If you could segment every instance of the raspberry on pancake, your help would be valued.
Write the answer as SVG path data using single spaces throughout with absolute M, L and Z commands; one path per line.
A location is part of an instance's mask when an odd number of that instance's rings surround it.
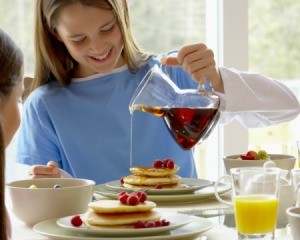
M 158 212 L 154 211 L 141 212 L 133 213 L 126 213 L 104 214 L 98 214 L 91 210 L 91 211 L 88 212 L 87 217 L 85 221 L 88 225 L 107 226 L 114 226 L 123 225 L 134 224 L 138 221 L 155 221 L 159 220 L 161 216 Z
M 139 167 L 141 166 L 136 167 L 132 167 L 129 169 L 132 174 L 137 175 L 153 177 L 167 177 L 176 174 L 179 170 L 180 169 L 179 166 L 175 165 L 173 169 L 167 168 L 162 168 L 144 167 Z
M 151 210 L 156 207 L 156 203 L 149 201 L 145 201 L 144 203 L 140 203 L 136 205 L 132 206 L 133 205 L 127 205 L 123 204 L 118 200 L 100 200 L 92 202 L 88 203 L 89 208 L 93 210 L 96 213 L 114 214 L 117 213 L 127 213 L 142 212 L 146 212 Z

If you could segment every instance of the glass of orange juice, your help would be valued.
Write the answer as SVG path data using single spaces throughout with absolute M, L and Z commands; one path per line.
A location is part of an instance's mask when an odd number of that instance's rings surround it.
M 234 207 L 235 220 L 238 233 L 239 239 L 274 239 L 274 234 L 276 226 L 279 202 L 278 197 L 280 172 L 282 171 L 278 168 L 250 167 L 251 168 L 246 167 L 242 168 L 234 168 L 230 170 L 230 176 L 228 175 L 222 177 L 215 183 L 215 189 L 217 189 L 220 181 L 227 178 L 230 180 L 232 188 L 232 202 L 225 201 L 219 196 L 217 191 L 215 191 L 217 199 L 221 202 Z

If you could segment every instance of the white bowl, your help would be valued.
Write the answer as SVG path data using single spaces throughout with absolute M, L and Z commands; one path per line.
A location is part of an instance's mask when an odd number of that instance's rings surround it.
M 232 156 L 227 156 L 223 158 L 224 164 L 226 171 L 227 174 L 230 174 L 230 170 L 231 168 L 244 167 L 256 167 L 263 166 L 266 161 L 267 160 L 242 160 L 237 158 L 240 158 L 240 155 L 230 155 Z M 274 161 L 276 165 L 276 167 L 283 169 L 289 170 L 293 169 L 295 165 L 296 159 L 294 156 L 281 154 L 269 154 L 270 160 Z
M 286 210 L 286 214 L 288 219 L 289 227 L 290 225 L 291 232 L 294 240 L 300 240 L 300 207 L 292 206 L 294 207 L 291 207 Z
M 26 225 L 31 226 L 39 222 L 47 219 L 64 217 L 75 214 L 80 214 L 86 212 L 88 208 L 88 203 L 92 201 L 92 197 L 95 183 L 93 180 L 70 178 L 50 178 L 44 179 L 30 179 L 11 182 L 6 185 L 12 204 L 12 211 L 16 217 L 25 223 Z M 38 187 L 37 189 L 29 188 L 32 184 Z M 61 185 L 62 188 L 53 188 L 57 184 Z

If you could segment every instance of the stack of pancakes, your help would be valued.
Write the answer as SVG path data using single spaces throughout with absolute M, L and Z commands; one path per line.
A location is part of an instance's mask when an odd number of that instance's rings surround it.
M 145 187 L 146 188 L 172 188 L 185 187 L 180 182 L 181 177 L 176 174 L 179 168 L 176 164 L 173 169 L 167 168 L 142 167 L 134 167 L 130 168 L 131 175 L 123 177 L 123 186 L 127 188 L 138 189 Z
M 133 206 L 131 205 L 126 205 L 122 204 L 119 200 L 100 200 L 93 202 L 89 203 L 89 210 L 86 219 L 84 220 L 85 224 L 89 227 L 93 227 L 97 228 L 101 227 L 110 228 L 133 228 L 135 223 L 139 221 L 158 221 L 161 217 L 159 213 L 153 210 L 156 206 L 155 202 L 147 201 Z

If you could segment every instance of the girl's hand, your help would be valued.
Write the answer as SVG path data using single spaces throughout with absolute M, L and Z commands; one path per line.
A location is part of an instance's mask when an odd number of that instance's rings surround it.
M 44 165 L 36 165 L 30 166 L 29 171 L 28 169 L 29 178 L 33 179 L 38 178 L 60 178 L 60 171 L 58 165 L 53 161 L 49 161 L 46 166 Z
M 224 93 L 223 83 L 217 66 L 214 59 L 214 54 L 212 50 L 208 48 L 205 44 L 199 43 L 201 44 L 197 44 L 185 46 L 180 49 L 177 57 L 168 57 L 162 61 L 162 64 L 173 66 L 182 66 L 183 69 L 191 75 L 192 79 L 202 85 L 204 84 L 206 80 L 210 81 L 212 88 L 216 91 Z

